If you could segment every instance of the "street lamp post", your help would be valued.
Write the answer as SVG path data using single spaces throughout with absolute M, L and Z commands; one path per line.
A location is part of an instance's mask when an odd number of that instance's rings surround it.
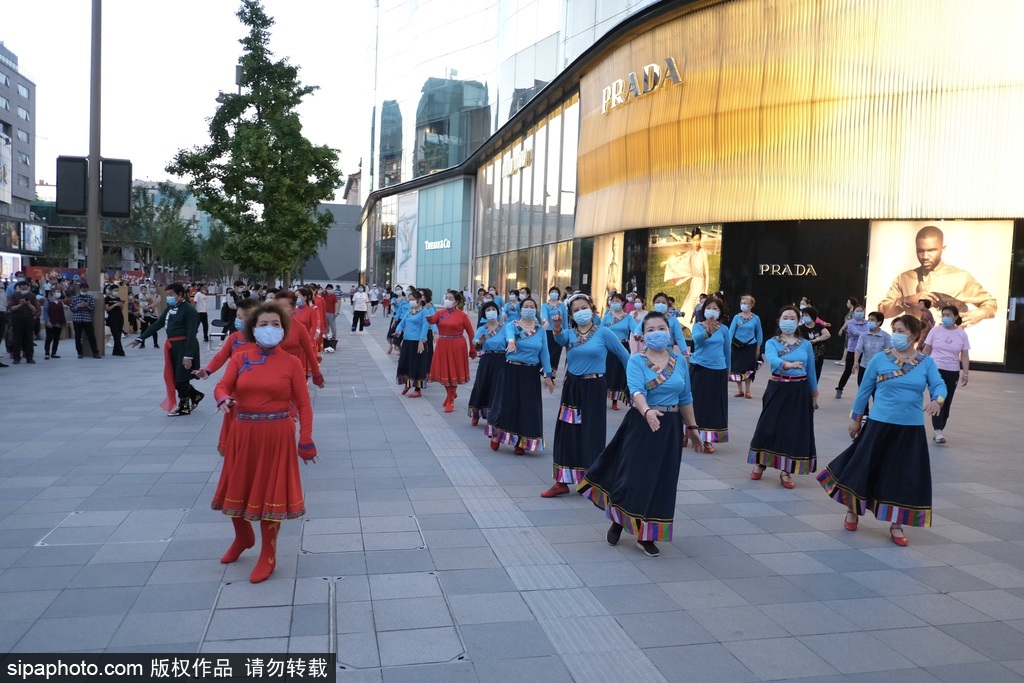
M 87 248 L 87 275 L 92 292 L 101 292 L 102 252 L 102 240 L 100 220 L 100 162 L 101 102 L 102 0 L 92 0 L 91 69 L 88 197 L 86 242 Z M 93 322 L 96 339 L 104 340 L 103 315 L 94 315 Z M 105 344 L 98 344 L 100 355 L 105 354 Z M 98 305 L 97 310 L 103 310 Z

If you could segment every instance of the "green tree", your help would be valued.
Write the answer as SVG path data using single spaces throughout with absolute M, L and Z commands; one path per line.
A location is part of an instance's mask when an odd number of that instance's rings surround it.
M 130 218 L 105 221 L 104 229 L 105 236 L 111 250 L 111 261 L 106 267 L 120 267 L 120 251 L 129 247 L 145 272 L 151 274 L 155 265 L 159 264 L 175 269 L 180 269 L 196 261 L 198 254 L 193 226 L 182 217 L 182 210 L 188 198 L 186 191 L 167 183 L 160 183 L 155 189 L 136 185 L 132 191 L 132 214 Z
M 64 268 L 68 266 L 68 261 L 74 257 L 74 248 L 72 242 L 72 237 L 67 235 L 56 236 L 51 234 L 47 238 L 44 244 L 44 248 L 41 255 L 33 258 L 34 265 L 49 267 L 57 267 Z
M 221 103 L 209 124 L 210 143 L 177 153 L 166 171 L 186 178 L 199 206 L 227 227 L 223 254 L 246 271 L 262 273 L 286 279 L 325 242 L 331 222 L 330 214 L 317 213 L 317 204 L 330 199 L 341 184 L 337 151 L 325 146 L 315 146 L 303 136 L 297 106 L 318 88 L 300 83 L 297 68 L 284 59 L 273 61 L 268 45 L 273 21 L 257 0 L 243 0 L 237 15 L 250 32 L 241 40 L 242 94 L 224 94 L 217 100 Z

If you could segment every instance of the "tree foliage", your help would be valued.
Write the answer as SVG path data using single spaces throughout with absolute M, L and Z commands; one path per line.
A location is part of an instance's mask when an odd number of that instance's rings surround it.
M 136 185 L 132 190 L 132 210 L 130 218 L 111 220 L 105 226 L 106 237 L 111 246 L 131 249 L 136 259 L 147 273 L 152 272 L 153 266 L 159 264 L 175 269 L 187 267 L 199 261 L 199 250 L 193 225 L 182 217 L 182 209 L 189 198 L 185 191 L 168 183 L 161 183 L 154 189 Z
M 237 15 L 250 32 L 240 42 L 244 48 L 240 63 L 243 71 L 242 94 L 221 94 L 220 104 L 209 125 L 210 143 L 177 153 L 166 171 L 185 178 L 200 207 L 226 226 L 224 255 L 245 270 L 287 278 L 325 242 L 331 222 L 330 215 L 317 213 L 317 204 L 330 199 L 341 184 L 337 151 L 325 146 L 316 146 L 304 137 L 296 107 L 318 88 L 300 83 L 297 68 L 284 59 L 274 61 L 268 46 L 273 19 L 266 14 L 259 0 L 243 0 Z

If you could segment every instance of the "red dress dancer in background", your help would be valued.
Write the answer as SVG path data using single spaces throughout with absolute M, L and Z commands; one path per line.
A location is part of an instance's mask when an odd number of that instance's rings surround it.
M 260 555 L 250 579 L 254 584 L 266 580 L 276 567 L 276 542 L 281 520 L 303 517 L 305 509 L 297 456 L 308 462 L 315 459 L 317 452 L 312 439 L 312 413 L 304 368 L 298 360 L 278 347 L 292 321 L 276 304 L 263 304 L 254 313 L 244 332 L 254 349 L 235 355 L 229 362 L 225 375 L 214 391 L 220 411 L 235 413 L 235 423 L 230 431 L 223 467 L 211 507 L 231 517 L 235 532 L 235 540 L 221 559 L 224 564 L 236 561 L 242 552 L 256 544 L 250 521 L 260 521 L 262 543 Z M 295 439 L 295 426 L 289 412 L 290 404 L 297 406 L 300 424 L 298 448 Z
M 427 322 L 438 326 L 438 341 L 435 348 L 428 378 L 428 382 L 437 382 L 445 386 L 447 394 L 443 404 L 446 413 L 453 412 L 458 385 L 469 382 L 469 358 L 476 358 L 476 350 L 473 341 L 475 330 L 469 317 L 461 310 L 456 307 L 464 302 L 461 293 L 450 290 L 446 293 L 443 303 L 444 308 L 433 315 L 427 317 Z M 464 338 L 463 333 L 468 334 L 468 341 Z
M 301 361 L 306 371 L 308 377 L 312 377 L 314 383 L 320 388 L 324 388 L 324 380 L 319 365 L 315 346 L 305 326 L 300 324 L 290 326 L 282 343 L 282 349 L 293 355 Z M 276 303 L 294 320 L 296 294 L 289 291 L 280 291 L 275 296 Z
M 300 322 L 306 327 L 315 348 L 319 349 L 323 330 L 321 326 L 321 314 L 314 302 L 312 291 L 306 287 L 301 287 L 295 292 L 296 300 L 293 307 L 292 316 L 295 321 Z

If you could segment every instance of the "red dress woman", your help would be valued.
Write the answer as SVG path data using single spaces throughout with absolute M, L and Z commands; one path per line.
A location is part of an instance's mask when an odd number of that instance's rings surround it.
M 442 310 L 427 318 L 428 323 L 438 325 L 438 341 L 433 354 L 428 381 L 442 384 L 446 389 L 447 394 L 443 405 L 446 413 L 453 412 L 458 384 L 469 383 L 469 358 L 476 358 L 476 349 L 472 342 L 475 331 L 470 318 L 456 306 L 464 300 L 460 293 L 449 290 L 445 296 Z M 468 335 L 468 343 L 464 335 Z
M 260 556 L 250 578 L 254 584 L 266 580 L 276 567 L 276 540 L 281 520 L 303 517 L 305 510 L 297 457 L 308 462 L 315 459 L 317 452 L 312 439 L 312 414 L 304 367 L 295 358 L 278 347 L 292 321 L 275 304 L 264 304 L 257 309 L 246 327 L 246 336 L 254 347 L 249 351 L 233 355 L 224 376 L 214 391 L 220 411 L 234 413 L 235 423 L 229 433 L 223 466 L 211 507 L 231 517 L 235 532 L 235 540 L 221 559 L 224 564 L 236 561 L 243 551 L 254 546 L 255 538 L 250 521 L 260 521 L 262 545 Z M 290 405 L 296 405 L 300 423 L 298 448 L 295 439 L 295 425 L 289 413 Z
M 319 309 L 315 306 L 311 290 L 302 286 L 297 292 L 292 315 L 294 320 L 300 322 L 306 327 L 315 348 L 319 347 L 322 331 L 320 322 L 321 316 Z
M 318 387 L 323 388 L 324 380 L 319 366 L 317 350 L 305 325 L 298 324 L 290 326 L 281 345 L 283 349 L 300 360 L 305 368 L 307 376 L 311 377 Z M 296 304 L 296 295 L 289 291 L 277 292 L 276 301 L 293 320 L 297 320 L 295 304 Z

